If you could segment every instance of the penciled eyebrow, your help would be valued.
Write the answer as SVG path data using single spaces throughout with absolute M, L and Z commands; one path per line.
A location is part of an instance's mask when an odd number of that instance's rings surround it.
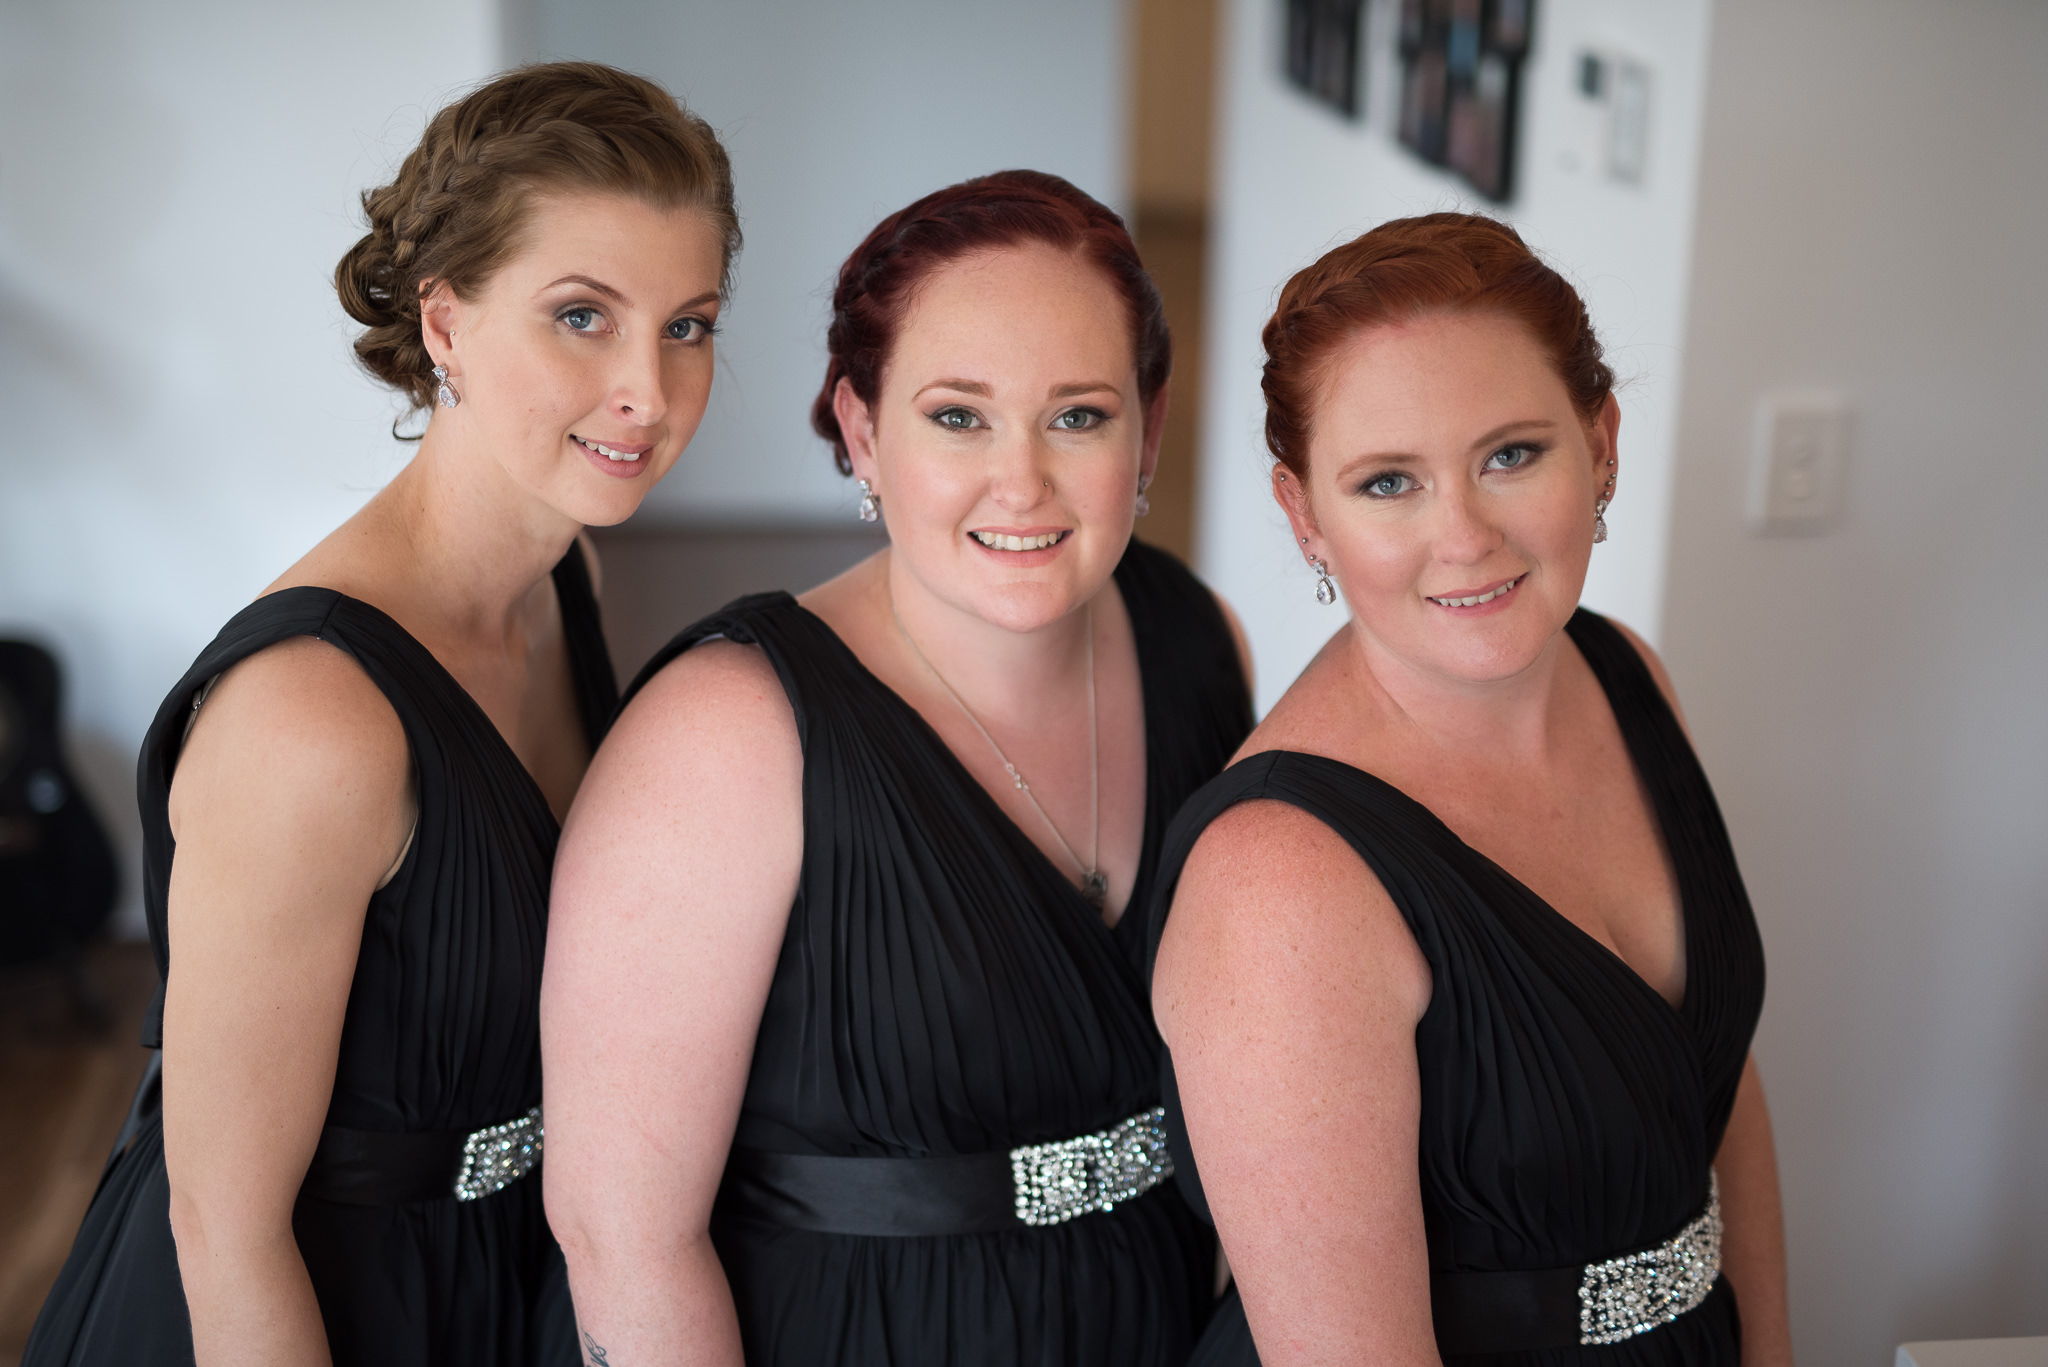
M 630 306 L 630 301 L 618 290 L 600 281 L 588 276 L 579 274 L 571 274 L 560 278 L 543 287 L 540 292 L 544 293 L 563 285 L 571 284 L 580 285 L 601 294 L 622 305 Z
M 992 386 L 982 382 L 956 378 L 948 378 L 934 381 L 921 388 L 913 397 L 913 400 L 932 390 L 944 389 L 985 398 L 994 396 Z
M 564 285 L 579 285 L 604 295 L 624 307 L 631 307 L 631 302 L 618 290 L 592 277 L 579 274 L 572 274 L 553 281 L 541 290 L 542 294 Z M 677 312 L 701 307 L 717 301 L 720 297 L 716 290 L 711 289 L 677 306 Z
M 925 386 L 914 395 L 914 399 L 934 389 L 944 389 L 985 398 L 993 397 L 993 387 L 983 382 L 954 378 L 936 380 Z M 1106 382 L 1083 381 L 1056 385 L 1049 392 L 1049 397 L 1056 399 L 1092 393 L 1117 392 L 1116 386 Z
M 1476 450 L 1489 446 L 1511 435 L 1518 433 L 1555 430 L 1558 425 L 1555 421 L 1544 419 L 1523 419 L 1503 424 L 1483 435 L 1473 443 L 1469 449 Z

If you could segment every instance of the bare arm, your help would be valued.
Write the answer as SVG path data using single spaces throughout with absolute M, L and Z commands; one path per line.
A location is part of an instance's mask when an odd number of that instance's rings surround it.
M 1728 1125 L 1715 1164 L 1720 1186 L 1724 1221 L 1723 1272 L 1736 1293 L 1742 1328 L 1741 1360 L 1750 1367 L 1790 1367 L 1792 1360 L 1782 1211 L 1771 1126 L 1760 1076 L 1753 1058 L 1746 1062 Z
M 184 748 L 170 794 L 170 817 L 177 845 L 167 901 L 172 962 L 164 1014 L 164 1136 L 173 1229 L 199 1364 L 327 1363 L 327 1335 L 291 1225 L 292 1211 L 330 1103 L 342 1024 L 370 896 L 405 844 L 413 820 L 407 747 L 401 724 L 375 685 L 339 650 L 310 639 L 275 646 L 232 669 L 211 692 Z
M 672 663 L 633 701 L 600 750 L 570 812 L 556 866 L 540 1015 L 548 1154 L 543 1168 L 548 1216 L 566 1255 L 579 1325 L 591 1364 L 741 1364 L 741 1348 L 730 1291 L 709 1238 L 709 1220 L 743 1098 L 753 1046 L 796 891 L 802 851 L 802 760 L 793 717 L 773 668 L 754 649 L 713 641 Z
M 1420 1077 L 1413 1033 L 1431 994 L 1429 968 L 1394 906 L 1358 855 L 1324 824 L 1291 807 L 1255 802 L 1231 810 L 1205 831 L 1181 879 L 1158 959 L 1153 1004 L 1173 1057 L 1191 1145 L 1262 1361 L 1270 1367 L 1368 1362 L 1426 1367 L 1436 1363 L 1418 1164 Z

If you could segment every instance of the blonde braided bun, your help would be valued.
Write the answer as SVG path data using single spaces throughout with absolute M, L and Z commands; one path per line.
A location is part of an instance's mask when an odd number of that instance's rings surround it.
M 563 62 L 526 66 L 501 75 L 437 113 L 391 183 L 365 192 L 361 200 L 370 230 L 345 254 L 335 272 L 335 286 L 344 310 L 367 329 L 353 344 L 358 360 L 373 376 L 404 394 L 416 410 L 429 408 L 435 384 L 421 333 L 420 297 L 438 282 L 468 300 L 516 250 L 535 195 L 559 191 L 592 191 L 630 195 L 659 208 L 691 208 L 703 213 L 723 239 L 722 293 L 730 290 L 733 264 L 741 244 L 729 159 L 713 130 L 652 81 L 599 63 Z

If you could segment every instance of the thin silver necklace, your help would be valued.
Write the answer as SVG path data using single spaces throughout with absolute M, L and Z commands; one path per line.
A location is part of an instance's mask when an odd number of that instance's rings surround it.
M 1081 894 L 1100 910 L 1106 903 L 1107 884 L 1099 866 L 1099 759 L 1091 600 L 1084 608 L 1090 732 L 1091 782 L 1091 861 L 1084 864 L 1032 792 L 1030 785 L 972 711 L 924 653 L 902 623 L 891 592 L 890 601 L 891 614 L 899 633 L 925 668 L 992 749 L 1017 788 L 1025 796 L 1081 876 Z

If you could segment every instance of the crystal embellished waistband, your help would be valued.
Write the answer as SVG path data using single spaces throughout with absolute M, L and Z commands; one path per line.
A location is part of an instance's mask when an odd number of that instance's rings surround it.
M 1581 1345 L 1613 1344 L 1666 1324 L 1700 1305 L 1711 1291 L 1720 1273 L 1723 1227 L 1716 1176 L 1709 1171 L 1709 1201 L 1703 1213 L 1665 1243 L 1646 1250 L 1587 1266 L 1579 1286 Z
M 1010 1155 L 1017 1218 L 1029 1226 L 1053 1226 L 1087 1213 L 1111 1210 L 1115 1205 L 1143 1194 L 1173 1175 L 1174 1166 L 1167 1148 L 1164 1107 L 1146 1111 L 1103 1131 L 1070 1139 L 1015 1148 Z
M 541 1108 L 535 1107 L 518 1119 L 473 1132 L 465 1139 L 460 1170 L 455 1178 L 453 1194 L 458 1201 L 471 1201 L 498 1192 L 532 1171 L 541 1161 L 544 1133 Z

